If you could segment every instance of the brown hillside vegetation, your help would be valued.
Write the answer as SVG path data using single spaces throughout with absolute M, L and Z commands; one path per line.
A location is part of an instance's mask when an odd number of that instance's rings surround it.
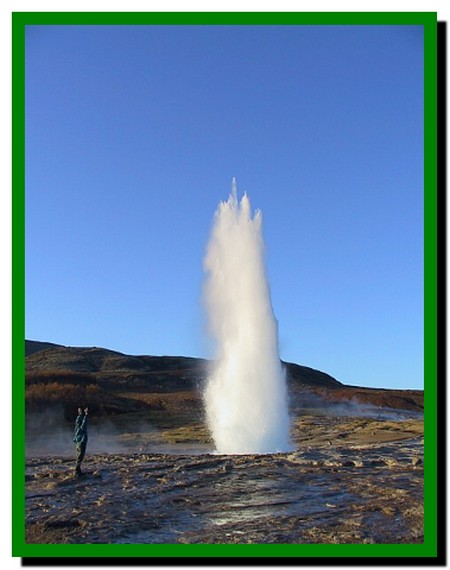
M 164 410 L 173 414 L 189 411 L 197 418 L 202 414 L 202 389 L 211 363 L 205 360 L 187 357 L 153 356 L 134 356 L 96 347 L 68 347 L 26 340 L 26 408 L 30 411 L 41 410 L 58 402 L 63 407 L 66 417 L 72 417 L 74 409 L 79 405 L 89 404 L 96 415 L 105 415 L 143 411 Z M 423 391 L 374 389 L 347 386 L 326 373 L 292 363 L 283 363 L 286 370 L 291 409 L 295 412 L 304 407 L 314 408 L 326 403 L 330 405 L 370 406 L 419 411 L 423 410 Z

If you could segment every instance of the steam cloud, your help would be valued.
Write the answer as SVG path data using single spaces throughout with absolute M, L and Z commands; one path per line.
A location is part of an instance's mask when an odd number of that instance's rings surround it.
M 207 422 L 216 446 L 217 452 L 227 454 L 250 453 L 268 453 L 291 450 L 289 438 L 289 421 L 285 373 L 279 360 L 277 323 L 272 310 L 269 287 L 264 262 L 264 244 L 262 234 L 262 216 L 260 210 L 252 217 L 250 202 L 246 193 L 238 203 L 235 178 L 233 178 L 232 191 L 227 202 L 222 202 L 218 208 L 204 263 L 207 276 L 204 293 L 211 332 L 217 344 L 217 360 L 206 384 L 204 394 Z

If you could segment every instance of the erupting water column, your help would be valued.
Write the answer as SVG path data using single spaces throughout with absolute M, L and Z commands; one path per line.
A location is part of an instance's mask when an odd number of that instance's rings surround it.
M 225 454 L 254 453 L 268 453 L 291 450 L 289 435 L 289 420 L 285 374 L 280 362 L 278 350 L 277 323 L 273 313 L 264 262 L 264 244 L 262 234 L 262 215 L 258 210 L 252 219 L 250 203 L 246 194 L 238 202 L 235 179 L 233 178 L 232 191 L 227 202 L 220 203 L 217 212 L 204 263 L 207 278 L 205 286 L 205 299 L 211 332 L 217 342 L 218 355 L 205 387 L 204 396 L 208 426 L 212 434 L 217 452 Z

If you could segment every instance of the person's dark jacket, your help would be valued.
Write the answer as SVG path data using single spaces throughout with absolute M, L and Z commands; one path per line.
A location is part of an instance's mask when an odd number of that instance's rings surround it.
M 75 428 L 73 440 L 76 443 L 87 443 L 88 438 L 87 427 L 87 415 L 78 415 L 75 422 Z

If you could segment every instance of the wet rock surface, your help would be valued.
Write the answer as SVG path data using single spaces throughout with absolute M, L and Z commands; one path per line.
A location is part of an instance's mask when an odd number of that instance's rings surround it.
M 84 477 L 74 478 L 74 456 L 29 456 L 26 463 L 26 542 L 34 543 L 291 543 L 423 543 L 423 420 L 418 418 L 387 419 L 375 418 L 336 418 L 311 416 L 297 419 L 293 426 L 294 450 L 285 454 L 217 456 L 203 444 L 189 449 L 181 444 L 172 446 L 171 453 L 165 453 L 155 444 L 138 453 L 130 443 L 130 453 L 87 453 Z

